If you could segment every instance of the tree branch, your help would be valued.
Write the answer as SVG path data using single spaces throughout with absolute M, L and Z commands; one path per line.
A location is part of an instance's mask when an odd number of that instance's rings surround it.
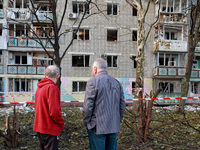
M 149 36 L 152 28 L 158 21 L 160 16 L 159 11 L 160 13 L 160 3 L 159 3 L 158 16 L 155 22 L 151 24 L 151 25 L 147 34 L 147 35 L 144 40 L 145 42 L 144 42 L 146 45 L 146 42 Z
M 143 17 L 145 18 L 147 13 L 149 9 L 151 0 L 148 0 L 148 3 Z
M 194 117 L 196 118 L 191 118 L 189 119 L 176 121 L 163 124 L 155 128 L 150 132 L 151 134 L 155 131 L 164 126 L 165 126 L 177 123 L 186 122 L 191 120 L 200 119 L 200 117 Z

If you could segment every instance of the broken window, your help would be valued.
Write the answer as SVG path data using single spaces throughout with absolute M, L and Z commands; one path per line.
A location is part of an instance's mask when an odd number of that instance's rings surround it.
M 174 93 L 174 84 L 169 82 L 160 82 L 159 85 L 160 89 L 161 87 L 161 92 L 164 93 Z
M 0 64 L 3 64 L 3 58 L 2 51 L 0 51 Z
M 75 55 L 73 56 L 72 57 L 72 67 L 89 67 L 89 55 Z
M 9 24 L 9 36 L 14 37 L 23 37 L 27 35 L 28 35 L 28 26 L 24 25 L 14 24 Z
M 52 10 L 51 6 L 47 5 L 41 5 L 39 11 L 51 12 Z
M 27 64 L 27 55 L 23 54 L 25 55 L 15 54 L 15 64 Z
M 133 69 L 137 67 L 136 56 L 132 56 L 131 60 L 132 58 L 132 67 Z
M 26 31 L 25 30 L 24 25 L 16 25 L 16 37 L 24 36 Z
M 88 15 L 89 13 L 89 4 L 85 3 L 78 3 L 74 2 L 72 7 L 73 11 L 73 13 L 78 13 L 85 12 L 85 10 Z
M 134 82 L 132 82 L 132 95 L 134 95 L 136 83 Z
M 178 66 L 178 54 L 160 54 L 159 57 L 159 66 Z
M 198 69 L 198 61 L 197 60 L 193 60 L 193 63 L 192 68 L 194 69 Z
M 117 15 L 117 4 L 107 4 L 107 15 Z
M 107 41 L 117 41 L 117 30 L 107 30 Z
M 3 0 L 1 0 L 0 3 L 0 9 L 3 9 Z
M 73 36 L 74 39 L 81 40 L 89 40 L 89 29 L 79 29 L 76 34 L 76 30 L 75 32 L 76 29 L 74 29 Z
M 24 79 L 18 78 L 20 79 L 16 78 L 9 78 L 9 92 L 31 92 L 31 79 Z
M 165 39 L 168 40 L 177 40 L 177 33 L 176 32 L 172 32 L 168 31 L 169 32 L 165 32 Z
M 8 7 L 13 8 L 28 8 L 29 6 L 29 0 L 9 0 L 8 5 Z
M 107 61 L 108 67 L 117 67 L 117 56 L 107 56 Z
M 197 82 L 191 82 L 191 92 L 195 94 L 199 94 L 200 92 L 200 84 Z
M 137 9 L 133 7 L 132 11 L 133 11 L 132 15 L 135 16 L 137 16 Z
M 33 30 L 35 34 L 33 34 L 33 36 L 37 36 L 36 35 L 40 37 L 45 37 L 50 36 L 50 37 L 54 36 L 54 34 L 53 27 L 47 24 L 42 24 L 42 26 L 37 24 L 34 24 L 33 27 L 32 31 Z
M 132 31 L 132 41 L 137 41 L 137 30 L 133 30 L 135 31 Z
M 72 92 L 84 92 L 85 91 L 87 82 L 83 81 L 73 81 L 72 84 Z
M 52 59 L 47 56 L 46 54 L 42 54 L 34 53 L 33 56 L 33 65 L 36 66 L 42 66 L 46 67 L 50 65 L 53 65 L 54 64 Z
M 0 24 L 0 36 L 2 36 L 2 24 Z

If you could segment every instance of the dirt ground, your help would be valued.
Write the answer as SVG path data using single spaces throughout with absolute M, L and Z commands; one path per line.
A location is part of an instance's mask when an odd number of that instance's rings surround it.
M 118 135 L 118 150 L 128 150 L 139 149 L 143 150 L 145 149 L 152 150 L 163 149 L 167 150 L 176 149 L 200 149 L 200 129 L 199 131 L 200 120 L 198 119 L 188 122 L 172 124 L 163 127 L 156 131 L 150 135 L 148 141 L 145 143 L 138 143 L 135 132 L 137 130 L 135 129 L 138 119 L 134 120 L 132 114 L 130 114 L 131 108 L 129 108 L 129 111 L 126 111 L 124 117 L 132 126 L 134 130 L 132 130 L 123 123 L 121 125 L 121 131 Z M 82 120 L 82 112 L 81 108 L 73 107 L 62 107 L 62 114 L 65 121 L 65 129 L 61 133 L 59 141 L 59 150 L 88 150 L 89 148 L 87 133 Z M 21 133 L 19 136 L 19 144 L 18 148 L 8 148 L 5 144 L 4 139 L 0 136 L 0 150 L 10 149 L 11 150 L 38 150 L 38 141 L 37 136 L 35 132 L 33 132 L 34 112 L 33 108 L 26 108 L 22 110 L 18 107 L 17 118 L 18 122 L 21 129 Z M 168 109 L 158 108 L 153 110 L 152 121 L 150 131 L 155 127 L 168 122 L 179 120 L 184 120 L 184 117 L 189 118 L 199 117 L 200 115 L 199 108 L 195 107 L 189 111 L 184 115 L 175 114 L 171 106 L 171 110 L 167 108 Z M 5 132 L 5 115 L 9 113 L 5 113 L 1 112 L 0 121 L 0 130 Z M 12 114 L 10 114 L 10 123 L 12 120 Z M 0 108 L 1 110 L 6 108 Z

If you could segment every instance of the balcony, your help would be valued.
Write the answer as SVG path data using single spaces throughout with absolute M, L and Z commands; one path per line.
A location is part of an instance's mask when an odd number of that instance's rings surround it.
M 168 13 L 170 12 L 161 12 L 160 15 L 159 23 L 170 23 L 175 24 L 173 23 L 180 24 L 185 24 L 187 23 L 187 19 L 186 15 L 182 13 L 174 12 Z
M 40 48 L 42 47 L 39 43 L 32 39 L 27 38 L 15 37 L 11 37 L 8 42 L 8 46 L 11 47 L 36 47 Z M 52 48 L 52 45 L 47 41 L 49 40 L 45 38 L 41 38 L 41 40 L 43 44 L 46 47 Z M 51 41 L 54 43 L 54 42 L 53 38 Z
M 46 68 L 42 66 L 31 66 L 15 65 L 8 65 L 7 68 L 7 73 L 10 74 L 19 74 L 34 75 L 42 75 L 46 72 L 45 71 Z
M 157 76 L 162 77 L 170 78 L 174 77 L 173 78 L 177 77 L 181 78 L 185 75 L 186 69 L 185 67 L 169 67 L 161 66 L 163 67 L 159 67 L 155 68 L 154 76 L 159 77 Z M 197 69 L 193 70 L 192 70 L 191 74 L 191 78 L 200 78 L 200 70 L 195 70 Z
M 181 52 L 187 52 L 187 41 L 175 40 L 162 40 L 164 41 L 159 41 L 154 43 L 154 47 L 155 51 L 166 51 Z
M 19 20 L 29 20 L 30 18 L 30 11 L 28 9 L 24 8 L 8 8 L 7 13 L 7 18 Z
M 50 12 L 42 11 L 40 11 L 36 13 L 37 17 L 38 17 L 39 21 L 47 22 L 52 21 L 49 19 L 53 19 L 53 14 Z M 33 15 L 32 18 L 33 21 L 37 21 L 37 19 L 35 15 Z

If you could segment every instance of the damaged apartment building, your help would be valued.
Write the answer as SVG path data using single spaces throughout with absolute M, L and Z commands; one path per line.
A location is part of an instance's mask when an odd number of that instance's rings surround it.
M 95 59 L 102 57 L 106 59 L 108 63 L 108 73 L 122 83 L 126 99 L 132 99 L 134 94 L 136 71 L 136 63 L 135 59 L 137 54 L 138 26 L 138 15 L 137 10 L 133 8 L 124 0 L 109 0 L 95 1 L 103 13 L 97 13 L 98 9 L 92 4 L 88 5 L 87 0 L 69 0 L 67 9 L 61 32 L 69 32 L 63 35 L 60 41 L 61 53 L 65 50 L 73 36 L 74 40 L 63 59 L 61 65 L 62 69 L 61 100 L 65 101 L 78 100 L 83 100 L 87 80 L 91 78 L 92 74 L 92 65 Z M 31 8 L 30 0 L 0 0 L 0 43 L 0 77 L 0 101 L 34 101 L 34 94 L 37 88 L 38 81 L 44 77 L 45 67 L 54 63 L 48 56 L 40 45 L 35 40 L 28 38 L 37 36 L 28 31 L 33 30 L 39 36 L 52 56 L 53 56 L 53 48 L 47 41 L 47 35 L 42 32 L 40 25 L 37 21 L 36 17 L 30 12 Z M 158 15 L 160 16 L 159 21 L 156 25 L 146 44 L 145 57 L 144 86 L 143 93 L 149 93 L 152 89 L 154 93 L 159 86 L 162 90 L 158 97 L 169 97 L 180 96 L 186 64 L 188 49 L 187 38 L 188 30 L 188 13 L 185 9 L 187 6 L 187 0 L 161 0 L 161 10 L 157 15 L 158 3 L 152 1 L 147 16 L 147 24 L 152 23 L 152 17 L 155 21 Z M 43 30 L 45 30 L 49 37 L 54 37 L 53 28 L 50 21 L 53 17 L 51 8 L 47 0 L 35 0 L 34 5 L 39 7 L 36 14 L 43 26 Z M 190 86 L 190 90 L 194 95 L 199 93 L 199 79 L 200 57 L 198 55 L 199 50 L 198 47 L 195 56 Z M 73 32 L 78 28 L 81 16 L 85 10 L 87 19 L 84 19 L 77 33 Z M 61 15 L 60 11 L 64 6 L 62 2 L 57 4 L 59 15 Z M 25 22 L 30 25 L 20 24 L 20 22 Z
M 46 37 L 38 30 L 39 26 L 35 18 L 31 14 L 29 9 L 30 5 L 30 0 L 2 0 L 0 5 L 1 9 L 0 15 L 2 24 L 1 25 L 1 32 L 2 34 L 0 42 L 3 42 L 0 54 L 1 54 L 1 83 L 0 87 L 1 89 L 1 101 L 30 101 L 34 100 L 34 94 L 37 88 L 38 81 L 44 77 L 45 67 L 54 63 L 50 60 L 47 55 L 39 44 L 33 40 L 27 37 L 34 36 L 27 30 L 30 30 L 30 27 L 34 30 L 44 43 L 46 42 Z M 38 11 L 38 15 L 42 23 L 47 25 L 45 30 L 48 30 L 49 34 L 53 34 L 52 29 L 49 25 L 49 21 L 44 16 L 49 13 L 52 18 L 48 5 L 44 4 Z M 47 44 L 46 46 L 49 50 L 53 49 L 51 45 Z M 19 23 L 21 22 L 26 22 L 29 26 Z
M 159 97 L 181 97 L 181 91 L 183 84 L 183 78 L 185 74 L 186 70 L 187 61 L 188 53 L 188 38 L 189 22 L 188 1 L 186 0 L 161 0 L 160 11 L 159 15 L 160 15 L 158 23 L 155 27 L 154 40 L 154 52 L 155 58 L 154 63 L 155 67 L 153 81 L 153 86 L 154 90 L 160 88 L 162 89 Z M 199 96 L 200 90 L 200 74 L 199 70 L 200 66 L 200 58 L 198 44 L 195 52 L 195 56 L 193 62 L 193 66 L 191 76 L 189 89 L 188 96 Z M 169 102 L 172 103 L 177 103 L 179 100 L 173 100 Z M 161 103 L 169 103 L 168 101 L 161 101 Z

